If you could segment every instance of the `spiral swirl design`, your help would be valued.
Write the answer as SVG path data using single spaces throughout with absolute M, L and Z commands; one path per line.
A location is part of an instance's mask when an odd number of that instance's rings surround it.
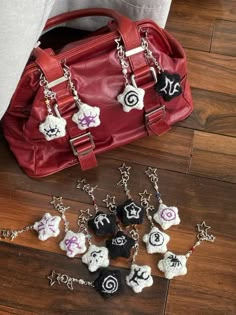
M 126 106 L 132 107 L 138 104 L 139 100 L 139 96 L 137 92 L 133 91 L 130 91 L 125 95 L 124 100 Z
M 161 212 L 161 218 L 165 220 L 166 221 L 170 221 L 175 220 L 176 216 L 176 215 L 175 211 L 170 208 L 164 208 Z
M 114 276 L 110 275 L 104 279 L 102 284 L 102 288 L 104 293 L 112 294 L 116 292 L 117 291 L 119 286 L 118 281 Z

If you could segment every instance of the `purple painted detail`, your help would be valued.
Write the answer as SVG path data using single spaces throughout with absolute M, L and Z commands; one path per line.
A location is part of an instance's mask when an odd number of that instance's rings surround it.
M 83 128 L 84 126 L 89 127 L 91 123 L 95 123 L 96 122 L 95 120 L 97 116 L 97 114 L 94 115 L 94 116 L 90 113 L 91 114 L 87 116 L 84 112 L 84 114 L 83 118 L 79 118 L 78 120 L 78 124 L 80 124 Z
M 78 242 L 78 238 L 75 236 L 71 237 L 70 239 L 66 239 L 64 243 L 65 243 L 66 246 L 68 251 L 69 251 L 72 256 L 73 253 L 73 249 L 75 244 L 77 249 L 78 248 L 81 249 L 80 243 Z
M 170 208 L 165 208 L 161 211 L 160 215 L 163 220 L 167 221 L 171 221 L 176 219 L 176 215 L 175 211 Z

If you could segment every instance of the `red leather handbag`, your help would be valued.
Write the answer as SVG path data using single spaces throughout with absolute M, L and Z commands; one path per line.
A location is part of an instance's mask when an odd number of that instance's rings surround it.
M 8 110 L 3 118 L 2 123 L 4 134 L 19 164 L 29 176 L 37 177 L 49 175 L 68 167 L 80 163 L 82 169 L 86 170 L 97 165 L 95 155 L 123 145 L 142 137 L 153 134 L 160 135 L 168 130 L 172 124 L 184 119 L 191 113 L 193 107 L 190 89 L 187 79 L 186 56 L 180 44 L 166 31 L 160 28 L 152 20 L 132 21 L 114 10 L 94 8 L 79 10 L 59 15 L 48 20 L 45 30 L 70 20 L 87 16 L 107 16 L 112 18 L 107 26 L 84 37 L 58 48 L 56 52 L 49 48 L 45 49 L 38 47 L 33 50 L 31 60 L 27 65 L 15 92 Z

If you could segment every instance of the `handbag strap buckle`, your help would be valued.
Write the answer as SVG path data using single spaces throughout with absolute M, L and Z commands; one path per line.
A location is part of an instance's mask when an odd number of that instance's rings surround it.
M 95 144 L 94 143 L 93 138 L 90 132 L 83 134 L 69 140 L 72 150 L 73 154 L 78 157 L 79 156 L 86 155 L 91 152 L 95 148 Z

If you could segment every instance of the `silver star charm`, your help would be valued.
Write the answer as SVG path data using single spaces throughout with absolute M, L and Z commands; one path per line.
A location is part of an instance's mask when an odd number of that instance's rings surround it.
M 106 195 L 106 198 L 102 201 L 106 204 L 106 208 L 107 206 L 108 208 L 116 205 L 115 198 L 114 196 Z
M 127 164 L 123 163 L 121 167 L 117 168 L 119 169 L 121 174 L 127 174 L 128 173 L 129 175 L 129 170 L 132 168 L 125 165 Z
M 162 229 L 166 230 L 167 229 L 173 225 L 177 225 L 180 223 L 180 219 L 178 213 L 178 208 L 173 206 L 166 206 L 165 204 L 161 203 L 159 206 L 158 211 L 154 214 L 153 218 L 157 223 L 161 225 Z
M 65 236 L 63 240 L 61 241 L 59 245 L 62 250 L 66 251 L 66 255 L 71 258 L 75 257 L 77 254 L 81 254 L 85 252 L 86 250 L 86 238 L 85 234 L 81 233 L 76 233 L 72 231 L 68 230 L 70 231 L 67 231 Z
M 157 173 L 157 169 L 155 168 L 148 167 L 148 170 L 145 171 L 146 175 L 150 178 L 154 177 L 158 177 Z
M 60 231 L 59 226 L 61 219 L 61 217 L 57 216 L 51 216 L 51 214 L 49 213 L 45 213 L 43 217 L 40 221 L 34 223 L 33 228 L 35 230 L 38 232 L 38 236 L 39 240 L 44 241 L 51 237 L 55 237 L 59 235 Z
M 141 197 L 141 202 L 144 201 L 144 202 L 147 201 L 149 202 L 150 200 L 150 198 L 152 194 L 149 194 L 146 189 L 145 189 L 143 193 L 139 193 L 139 194 Z
M 39 131 L 44 134 L 46 140 L 49 141 L 59 138 L 64 137 L 66 134 L 66 124 L 67 124 L 65 119 L 61 117 L 57 117 L 52 115 L 53 114 L 49 114 L 46 118 L 44 122 L 42 122 L 39 126 Z
M 161 271 L 165 273 L 165 277 L 168 279 L 171 279 L 175 277 L 176 276 L 184 275 L 187 274 L 187 270 L 186 266 L 187 260 L 186 256 L 182 255 L 176 255 L 173 253 L 168 251 L 164 256 L 164 259 L 160 260 L 158 263 L 158 267 L 160 270 Z
M 170 238 L 166 233 L 160 231 L 157 227 L 153 227 L 149 233 L 144 235 L 143 238 L 143 240 L 146 244 L 147 251 L 149 254 L 158 253 L 165 253 L 167 250 L 167 243 L 169 242 Z
M 119 102 L 120 103 L 121 103 L 125 112 L 129 112 L 133 109 L 143 110 L 144 105 L 143 101 L 145 92 L 143 89 L 139 88 L 137 88 L 131 85 L 127 85 L 124 90 L 123 93 L 119 94 L 117 98 Z
M 90 245 L 88 250 L 82 257 L 82 262 L 88 265 L 88 268 L 90 272 L 94 272 L 100 268 L 103 267 L 105 268 L 109 266 L 108 249 L 105 247 L 104 246 L 100 247 L 92 244 L 93 245 Z
M 91 106 L 87 104 L 83 103 L 80 103 L 79 110 L 79 111 L 74 114 L 72 118 L 73 121 L 77 124 L 79 129 L 82 130 L 89 129 L 87 128 L 95 127 L 99 126 L 101 122 L 99 117 L 100 115 L 100 108 L 95 106 Z
M 153 279 L 151 275 L 151 270 L 150 266 L 145 265 L 141 266 L 134 264 L 132 264 L 130 273 L 127 277 L 126 275 L 126 284 L 132 288 L 135 293 L 140 293 L 145 287 L 149 287 L 152 286 L 153 282 Z

